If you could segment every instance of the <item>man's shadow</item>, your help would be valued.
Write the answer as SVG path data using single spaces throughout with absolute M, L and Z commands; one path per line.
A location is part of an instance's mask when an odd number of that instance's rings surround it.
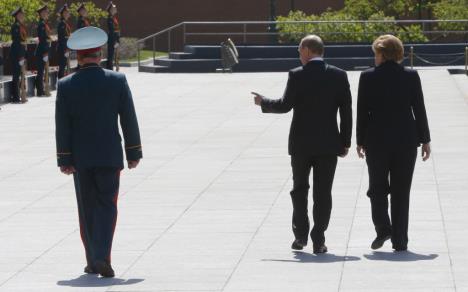
M 368 255 L 364 255 L 365 258 L 369 260 L 380 261 L 384 261 L 405 262 L 409 262 L 420 261 L 433 260 L 439 256 L 438 254 L 433 254 L 425 255 L 416 253 L 409 251 L 405 251 L 401 252 L 374 252 Z
M 143 279 L 127 279 L 127 280 L 116 278 L 102 278 L 95 275 L 90 275 L 86 274 L 88 275 L 83 275 L 75 279 L 58 281 L 57 284 L 58 286 L 81 287 L 103 287 L 114 286 L 131 285 L 139 283 L 145 280 Z
M 282 262 L 307 263 L 331 263 L 351 261 L 359 261 L 361 258 L 354 256 L 340 256 L 329 253 L 321 254 L 318 255 L 305 252 L 297 251 L 293 251 L 294 260 L 284 259 L 264 259 L 261 261 Z

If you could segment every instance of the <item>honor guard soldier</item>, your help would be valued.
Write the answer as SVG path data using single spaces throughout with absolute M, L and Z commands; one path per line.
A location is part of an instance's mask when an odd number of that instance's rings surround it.
M 40 18 L 37 29 L 38 41 L 38 45 L 36 49 L 35 55 L 37 64 L 37 68 L 36 87 L 38 97 L 51 96 L 48 88 L 49 62 L 49 54 L 51 42 L 51 32 L 50 28 L 48 24 L 49 10 L 47 5 L 45 5 L 37 10 Z
M 59 79 L 65 76 L 66 72 L 70 69 L 69 60 L 69 51 L 67 46 L 67 42 L 70 36 L 71 32 L 71 28 L 67 20 L 70 18 L 70 12 L 69 8 L 67 4 L 66 4 L 59 10 L 60 18 L 57 29 L 58 37 L 57 54 L 58 52 L 59 66 L 58 77 Z
M 125 144 L 125 151 L 129 169 L 135 168 L 142 157 L 142 150 L 138 123 L 131 92 L 124 74 L 104 69 L 99 66 L 102 54 L 102 47 L 107 41 L 107 34 L 101 29 L 94 27 L 87 27 L 74 32 L 68 41 L 68 47 L 72 50 L 76 50 L 80 68 L 77 72 L 59 80 L 56 104 L 56 135 L 58 166 L 63 174 L 73 174 L 78 205 L 81 236 L 85 249 L 87 261 L 85 272 L 99 274 L 104 277 L 115 277 L 111 264 L 111 250 L 117 215 L 117 202 L 120 172 L 124 168 L 122 148 L 118 125 L 119 118 Z
M 24 74 L 26 70 L 27 37 L 27 31 L 24 22 L 24 13 L 22 7 L 19 7 L 10 14 L 16 19 L 11 28 L 11 33 L 12 43 L 9 56 L 10 57 L 13 74 L 12 87 L 11 102 L 14 103 L 26 102 L 26 82 Z M 20 93 L 22 98 L 20 100 Z M 22 78 L 20 83 L 20 77 Z
M 108 29 L 107 63 L 106 68 L 113 71 L 114 63 L 114 59 L 118 65 L 118 52 L 120 44 L 120 27 L 119 22 L 117 16 L 117 8 L 115 4 L 111 1 L 108 5 L 106 9 L 108 13 L 107 23 Z
M 89 21 L 87 18 L 88 16 L 88 12 L 84 4 L 85 3 L 81 3 L 77 9 L 78 15 L 77 25 L 76 26 L 77 30 L 82 28 L 90 26 L 90 22 Z

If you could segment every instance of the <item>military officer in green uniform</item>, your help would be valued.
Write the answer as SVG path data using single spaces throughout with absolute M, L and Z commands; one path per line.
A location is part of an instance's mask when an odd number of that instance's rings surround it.
M 87 260 L 86 273 L 95 273 L 105 277 L 114 277 L 114 272 L 111 265 L 111 250 L 117 215 L 117 202 L 120 172 L 124 168 L 122 147 L 118 124 L 119 118 L 125 144 L 125 151 L 129 169 L 136 168 L 143 155 L 137 118 L 131 93 L 125 75 L 101 68 L 99 64 L 101 60 L 101 48 L 107 41 L 107 34 L 101 29 L 94 27 L 87 27 L 73 33 L 68 41 L 68 47 L 72 50 L 76 50 L 80 68 L 77 72 L 59 80 L 56 103 L 56 138 L 58 165 L 64 174 L 73 174 L 79 211 L 80 229 Z
M 39 16 L 39 20 L 37 28 L 37 33 L 39 42 L 35 52 L 36 62 L 37 67 L 36 88 L 38 97 L 48 96 L 49 94 L 44 89 L 44 82 L 48 82 L 44 78 L 45 74 L 49 73 L 44 71 L 48 69 L 46 65 L 49 61 L 49 54 L 51 41 L 51 30 L 48 24 L 49 10 L 47 5 L 45 5 L 37 10 Z
M 106 68 L 110 70 L 114 70 L 114 65 L 115 53 L 118 49 L 120 45 L 120 26 L 119 21 L 117 17 L 117 8 L 115 4 L 111 1 L 106 9 L 108 12 L 107 24 L 108 28 L 108 32 L 107 55 L 107 61 Z
M 70 18 L 70 13 L 69 8 L 67 4 L 65 4 L 59 9 L 60 19 L 57 28 L 58 40 L 57 51 L 59 62 L 59 66 L 58 77 L 59 79 L 65 76 L 66 70 L 69 63 L 69 51 L 67 46 L 67 42 L 71 34 L 71 28 L 67 20 Z
M 78 14 L 78 18 L 76 26 L 76 29 L 81 29 L 81 28 L 90 26 L 90 23 L 87 17 L 88 17 L 88 12 L 83 2 L 78 6 L 77 10 Z
M 13 73 L 12 87 L 11 94 L 11 103 L 18 103 L 22 102 L 20 98 L 20 79 L 22 67 L 25 66 L 27 49 L 27 31 L 24 22 L 25 16 L 22 7 L 19 7 L 10 14 L 16 19 L 11 28 L 11 32 L 12 44 L 10 50 L 9 59 L 11 60 L 11 64 Z

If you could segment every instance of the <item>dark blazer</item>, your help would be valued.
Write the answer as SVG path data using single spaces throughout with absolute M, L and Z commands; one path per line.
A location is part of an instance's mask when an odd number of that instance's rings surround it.
M 362 72 L 359 84 L 357 118 L 357 144 L 366 148 L 381 147 L 415 147 L 431 141 L 420 78 L 417 71 L 406 68 L 392 61 L 388 61 L 377 67 Z
M 263 99 L 262 104 L 262 111 L 266 113 L 285 113 L 294 110 L 289 139 L 289 155 L 338 155 L 343 153 L 344 148 L 350 148 L 352 131 L 352 100 L 349 83 L 346 72 L 322 61 L 312 61 L 304 66 L 289 71 L 289 78 L 283 98 L 276 100 Z M 337 117 L 338 110 L 341 118 L 340 126 L 338 128 Z
M 104 69 L 95 64 L 85 66 L 76 73 L 61 79 L 58 83 L 56 106 L 56 134 L 58 166 L 74 166 L 79 168 L 98 167 L 118 167 L 123 168 L 123 154 L 118 124 L 119 117 L 125 142 L 126 156 L 127 160 L 137 160 L 143 157 L 138 124 L 132 96 L 125 75 Z

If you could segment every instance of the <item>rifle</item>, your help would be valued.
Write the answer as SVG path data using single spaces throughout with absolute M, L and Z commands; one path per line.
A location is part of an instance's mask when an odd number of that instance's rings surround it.
M 116 71 L 118 72 L 120 69 L 120 54 L 119 50 L 120 48 L 120 44 L 115 50 L 115 59 Z
M 47 96 L 51 96 L 50 89 L 49 71 L 50 67 L 49 60 L 46 62 L 45 63 L 45 68 L 44 83 L 44 87 L 45 95 Z M 41 81 L 42 83 L 42 80 Z
M 26 75 L 26 60 L 24 60 L 24 64 L 21 66 L 20 85 L 20 98 L 22 103 L 23 103 L 27 102 L 27 98 Z

